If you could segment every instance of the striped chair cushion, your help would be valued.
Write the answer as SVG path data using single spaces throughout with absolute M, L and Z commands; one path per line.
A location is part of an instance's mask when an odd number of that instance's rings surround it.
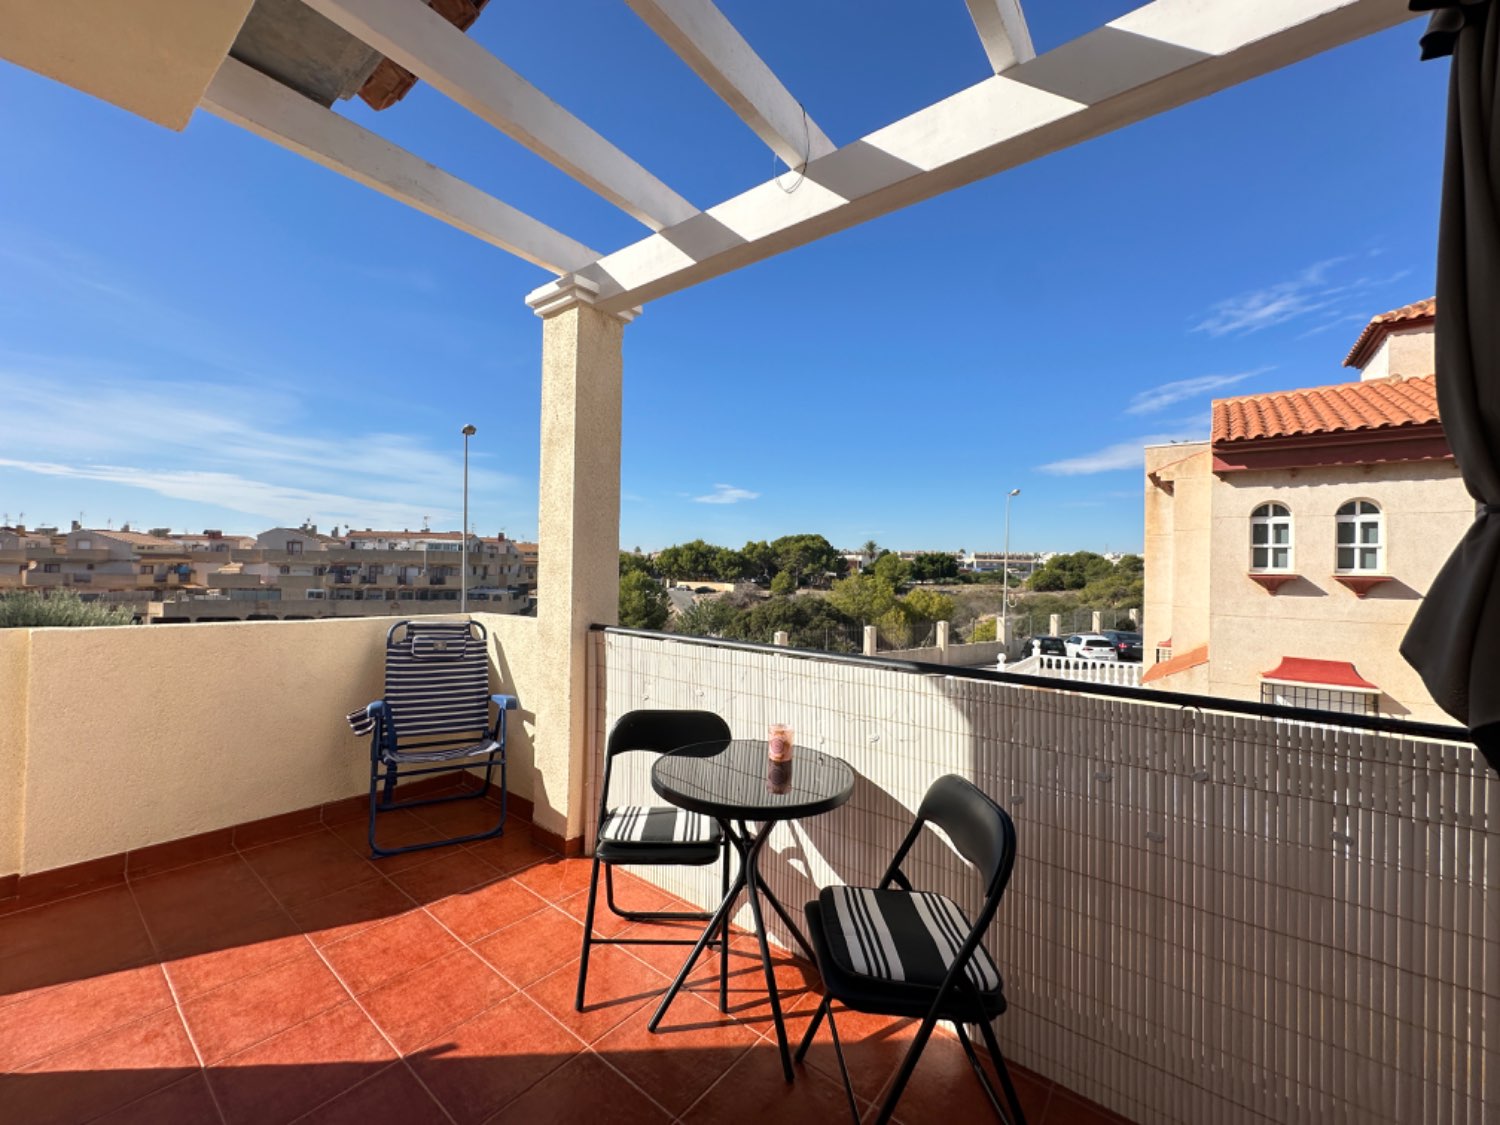
M 674 843 L 689 844 L 717 843 L 720 839 L 720 831 L 716 822 L 709 817 L 670 806 L 626 806 L 609 811 L 599 833 L 600 840 L 618 843 L 636 843 L 657 845 Z
M 402 740 L 430 738 L 481 731 L 487 727 L 489 712 L 488 664 L 486 648 L 471 636 L 468 622 L 410 621 L 400 642 L 387 646 L 384 701 L 389 705 L 396 734 Z
M 946 897 L 933 893 L 837 886 L 824 889 L 819 898 L 822 921 L 834 959 L 846 970 L 863 976 L 933 987 L 941 984 L 972 927 L 959 907 Z M 981 944 L 969 962 L 966 975 L 981 993 L 994 992 L 1002 986 L 998 969 Z

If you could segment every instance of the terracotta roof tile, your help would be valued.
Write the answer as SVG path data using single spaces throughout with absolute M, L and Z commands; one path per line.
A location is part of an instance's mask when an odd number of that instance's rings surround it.
M 1431 424 L 1439 421 L 1434 375 L 1411 378 L 1390 378 L 1216 400 L 1213 404 L 1212 441 L 1216 444 L 1312 434 L 1386 429 Z
M 1376 316 L 1364 328 L 1342 364 L 1347 367 L 1362 367 L 1371 357 L 1382 339 L 1391 331 L 1401 328 L 1416 328 L 1435 321 L 1436 301 L 1434 296 Z
M 1202 645 L 1176 656 L 1169 660 L 1158 663 L 1147 670 L 1142 677 L 1142 684 L 1151 683 L 1177 673 L 1205 664 L 1209 663 L 1209 651 L 1207 645 Z

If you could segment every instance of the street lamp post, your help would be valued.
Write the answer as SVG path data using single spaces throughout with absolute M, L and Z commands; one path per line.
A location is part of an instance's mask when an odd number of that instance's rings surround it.
M 999 639 L 1003 647 L 1003 651 L 1008 652 L 1009 635 L 1008 620 L 1009 603 L 1008 598 L 1009 557 L 1010 516 L 1011 500 L 1021 493 L 1018 487 L 1007 492 L 1006 502 L 1004 552 L 1002 585 L 1003 589 L 1002 602 L 1002 621 Z
M 468 477 L 469 439 L 477 432 L 475 427 L 471 424 L 463 426 L 462 433 L 464 441 L 463 478 L 463 524 L 461 531 L 461 613 L 467 614 L 467 585 L 468 569 L 467 562 L 468 534 Z

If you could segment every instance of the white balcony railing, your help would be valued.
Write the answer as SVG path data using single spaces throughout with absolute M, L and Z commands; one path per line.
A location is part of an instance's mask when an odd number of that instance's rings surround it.
M 777 895 L 794 909 L 828 882 L 875 882 L 929 783 L 946 772 L 969 776 L 1010 810 L 1020 833 L 1019 863 L 991 939 L 1011 1005 L 996 1027 L 1013 1059 L 1135 1120 L 1237 1123 L 1300 1122 L 1477 1122 L 1500 1120 L 1500 1054 L 1486 1038 L 1500 1022 L 1500 787 L 1470 744 L 1445 740 L 1448 729 L 1354 720 L 1352 727 L 1291 722 L 1277 710 L 1227 702 L 1222 712 L 1070 681 L 1063 691 L 1004 682 L 997 673 L 923 674 L 867 660 L 613 631 L 597 633 L 592 651 L 597 751 L 610 722 L 636 707 L 703 707 L 722 713 L 738 736 L 760 736 L 772 720 L 794 725 L 798 743 L 843 757 L 858 775 L 854 799 L 842 810 L 774 831 L 763 867 Z M 973 907 L 974 880 L 949 850 L 935 843 L 918 862 L 925 883 Z M 660 884 L 707 907 L 717 896 L 713 869 L 660 869 Z M 616 766 L 616 801 L 654 800 L 634 754 Z
M 1142 664 L 1138 662 L 1106 661 L 1048 655 L 1035 655 L 1005 666 L 1003 670 L 1012 673 L 1036 675 L 1084 683 L 1135 687 L 1141 684 Z

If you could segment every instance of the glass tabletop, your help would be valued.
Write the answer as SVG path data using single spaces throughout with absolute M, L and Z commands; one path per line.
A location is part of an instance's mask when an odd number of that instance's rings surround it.
M 852 769 L 842 760 L 809 748 L 795 747 L 790 763 L 771 763 L 765 739 L 737 739 L 699 743 L 664 754 L 652 766 L 652 786 L 657 794 L 681 808 L 715 817 L 760 821 L 791 819 L 820 814 L 835 809 L 849 800 L 855 783 Z

